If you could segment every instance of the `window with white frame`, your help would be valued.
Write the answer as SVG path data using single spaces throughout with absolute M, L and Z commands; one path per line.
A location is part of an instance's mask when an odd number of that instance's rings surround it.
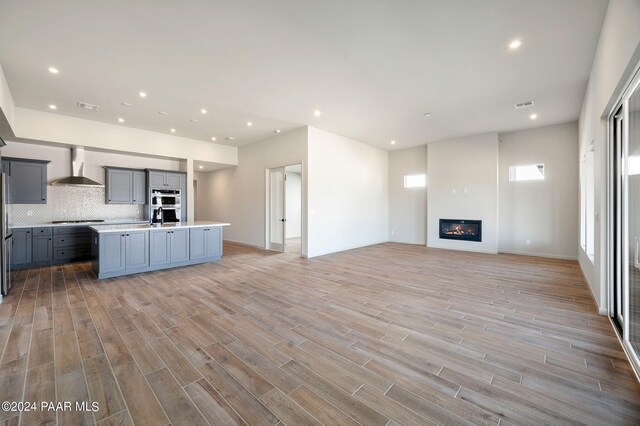
M 545 176 L 545 167 L 543 163 L 536 164 L 509 166 L 509 182 L 520 181 L 544 180 Z
M 424 174 L 417 174 L 413 175 L 405 175 L 404 178 L 404 188 L 413 188 L 426 187 L 426 175 Z

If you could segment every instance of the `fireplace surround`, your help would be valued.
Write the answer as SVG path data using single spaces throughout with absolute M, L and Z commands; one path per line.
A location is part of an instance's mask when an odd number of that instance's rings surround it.
M 482 220 L 451 219 L 439 219 L 439 239 L 445 239 L 478 242 L 482 241 Z

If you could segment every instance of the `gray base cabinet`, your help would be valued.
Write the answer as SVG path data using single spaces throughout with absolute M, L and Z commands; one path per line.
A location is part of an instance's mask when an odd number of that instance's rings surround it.
M 88 226 L 60 226 L 56 227 L 42 227 L 13 229 L 13 245 L 12 268 L 17 269 L 63 264 L 71 262 L 87 260 L 91 258 L 91 232 Z
M 213 226 L 172 229 L 156 229 L 131 232 L 107 232 L 99 233 L 94 231 L 92 235 L 93 270 L 100 279 L 189 265 L 219 260 L 222 255 L 222 228 Z
M 109 274 L 126 273 L 126 271 L 136 271 L 149 267 L 149 231 L 135 231 L 131 232 L 96 234 L 93 235 L 97 244 L 97 250 L 92 250 L 98 255 L 100 273 Z
M 53 261 L 53 241 L 52 228 L 48 227 L 41 228 L 33 228 L 32 233 L 33 233 L 32 254 L 32 262 L 35 264 L 46 264 Z
M 213 227 L 211 228 L 191 228 L 190 233 L 190 259 L 195 260 L 220 257 L 222 253 L 222 247 L 221 228 L 217 227 Z
M 189 260 L 189 229 L 161 230 L 150 230 L 150 265 L 161 265 L 184 262 Z
M 12 247 L 12 256 L 11 263 L 12 267 L 17 268 L 28 266 L 32 263 L 32 230 L 30 229 L 19 229 L 13 230 Z

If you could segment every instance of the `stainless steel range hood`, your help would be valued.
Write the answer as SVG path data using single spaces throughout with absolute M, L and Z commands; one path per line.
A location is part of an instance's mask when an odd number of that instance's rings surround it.
M 83 176 L 84 174 L 84 147 L 74 147 L 72 150 L 72 176 L 58 180 L 52 183 L 52 185 L 61 186 L 98 187 L 104 187 L 104 185 L 100 183 Z

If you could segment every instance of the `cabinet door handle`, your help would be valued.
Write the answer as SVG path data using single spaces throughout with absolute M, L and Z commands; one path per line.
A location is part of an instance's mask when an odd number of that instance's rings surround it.
M 51 238 L 47 239 L 50 241 L 53 239 Z

